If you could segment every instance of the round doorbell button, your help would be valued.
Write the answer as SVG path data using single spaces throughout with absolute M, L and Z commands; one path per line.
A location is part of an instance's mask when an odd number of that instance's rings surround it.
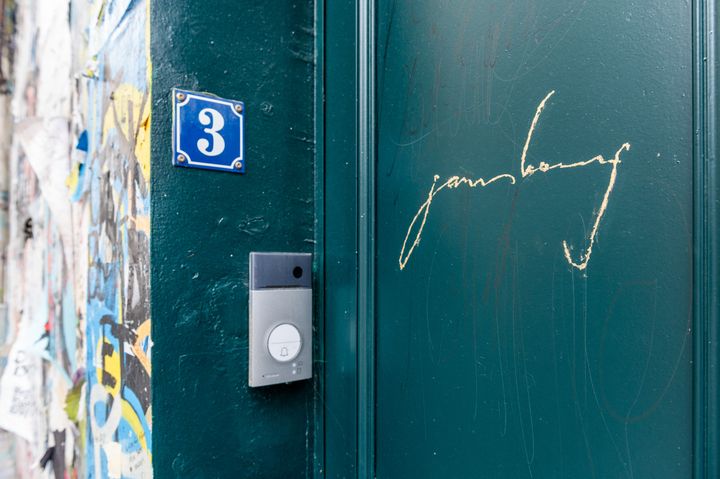
M 301 336 L 297 328 L 290 324 L 281 324 L 274 328 L 269 335 L 267 347 L 270 354 L 274 359 L 280 362 L 286 362 L 291 361 L 297 357 L 300 351 L 302 344 Z

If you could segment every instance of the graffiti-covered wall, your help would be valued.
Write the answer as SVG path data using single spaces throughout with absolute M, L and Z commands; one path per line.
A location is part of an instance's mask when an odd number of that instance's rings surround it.
M 8 477 L 29 478 L 151 478 L 151 446 L 149 274 L 150 77 L 148 7 L 143 0 L 4 0 L 3 21 L 13 24 L 9 47 L 0 52 L 12 71 L 6 89 L 12 105 L 5 109 L 14 126 L 0 159 L 9 172 L 8 229 L 0 222 L 0 230 L 8 232 L 5 265 L 7 318 L 0 317 L 0 429 L 0 464 L 14 469 Z
M 150 362 L 149 271 L 149 145 L 150 110 L 146 34 L 146 14 L 140 1 L 128 12 L 130 0 L 115 2 L 115 9 L 104 11 L 103 26 L 90 41 L 98 47 L 97 62 L 89 84 L 87 129 L 89 138 L 88 165 L 86 182 L 90 206 L 88 252 L 90 263 L 88 271 L 87 340 L 86 364 L 94 366 L 88 373 L 88 467 L 92 477 L 148 477 L 150 469 Z

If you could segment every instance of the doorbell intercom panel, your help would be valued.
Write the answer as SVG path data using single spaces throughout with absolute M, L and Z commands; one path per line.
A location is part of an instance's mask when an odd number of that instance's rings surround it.
M 312 378 L 312 294 L 311 279 L 312 255 L 308 253 L 262 253 L 252 252 L 249 261 L 250 268 L 249 275 L 250 290 L 249 295 L 249 386 L 256 387 L 295 381 Z

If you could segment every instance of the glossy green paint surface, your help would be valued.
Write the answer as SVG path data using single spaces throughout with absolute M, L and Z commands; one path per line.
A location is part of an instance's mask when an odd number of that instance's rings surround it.
M 358 440 L 357 431 L 358 399 L 357 366 L 358 348 L 357 327 L 358 216 L 357 195 L 357 143 L 356 8 L 353 0 L 324 1 L 324 46 L 323 93 L 325 101 L 323 132 L 324 162 L 324 260 L 325 268 L 324 377 L 322 408 L 324 424 L 323 478 L 355 478 L 358 472 L 357 463 Z
M 375 471 L 378 477 L 691 478 L 693 455 L 692 349 L 693 289 L 693 53 L 690 4 L 643 2 L 448 2 L 379 0 L 378 5 L 377 95 L 378 137 L 377 167 L 376 414 Z M 521 155 L 537 106 L 553 90 L 528 146 L 527 164 L 569 164 L 602 155 L 609 160 L 626 141 L 632 148 L 623 154 L 586 270 L 570 266 L 563 252 L 563 239 L 572 246 L 575 261 L 585 249 L 611 177 L 611 166 L 596 164 L 521 177 Z M 446 188 L 433 198 L 420 241 L 402 271 L 398 260 L 409 225 L 428 195 L 436 173 L 441 184 L 452 176 L 488 179 L 507 173 L 515 178 L 483 186 Z
M 152 213 L 153 423 L 153 459 L 156 478 L 293 478 L 311 476 L 313 465 L 313 385 L 312 381 L 255 389 L 247 387 L 247 355 L 248 253 L 252 251 L 287 251 L 314 252 L 314 11 L 312 2 L 263 2 L 216 0 L 201 2 L 155 0 L 152 4 L 153 109 L 152 140 Z M 247 172 L 244 176 L 171 167 L 171 87 L 204 91 L 245 102 L 245 148 Z

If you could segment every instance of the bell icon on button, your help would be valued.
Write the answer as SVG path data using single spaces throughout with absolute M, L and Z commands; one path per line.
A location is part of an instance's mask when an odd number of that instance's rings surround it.
M 267 345 L 268 351 L 273 359 L 280 362 L 287 362 L 291 361 L 297 357 L 302 346 L 302 340 L 298 329 L 292 324 L 285 323 L 279 325 L 273 329 L 269 335 Z

